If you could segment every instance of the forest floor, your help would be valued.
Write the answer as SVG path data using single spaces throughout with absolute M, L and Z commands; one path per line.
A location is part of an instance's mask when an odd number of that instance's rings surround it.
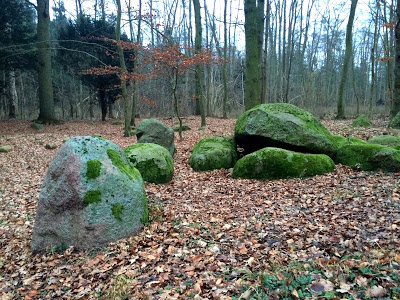
M 122 125 L 112 125 L 112 121 L 91 123 L 83 121 L 45 127 L 42 131 L 32 129 L 29 122 L 15 121 L 0 121 L 0 145 L 12 145 L 13 149 L 10 153 L 0 153 L 0 299 L 7 299 L 262 299 L 400 299 L 400 174 L 359 172 L 340 165 L 331 173 L 311 178 L 263 181 L 232 179 L 230 172 L 225 170 L 197 173 L 192 171 L 188 163 L 192 148 L 201 138 L 213 135 L 232 135 L 235 120 L 207 119 L 208 125 L 205 130 L 198 130 L 201 121 L 196 117 L 189 117 L 183 121 L 193 129 L 183 132 L 183 142 L 176 136 L 175 174 L 171 182 L 164 185 L 146 184 L 151 221 L 138 235 L 116 242 L 101 250 L 84 252 L 69 248 L 62 254 L 55 253 L 32 255 L 30 245 L 36 207 L 43 178 L 56 150 L 47 149 L 45 144 L 55 144 L 58 149 L 66 138 L 76 135 L 91 135 L 98 134 L 122 147 L 135 143 L 136 137 L 122 137 Z M 351 121 L 322 121 L 332 133 L 364 139 L 384 133 L 400 133 L 386 128 L 387 120 L 373 120 L 375 126 L 365 129 L 350 128 Z M 175 120 L 161 119 L 166 125 L 175 126 Z

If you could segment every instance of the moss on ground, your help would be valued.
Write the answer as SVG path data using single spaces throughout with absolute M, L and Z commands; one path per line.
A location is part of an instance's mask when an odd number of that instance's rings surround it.
M 100 161 L 96 160 L 91 160 L 87 161 L 87 167 L 86 178 L 89 179 L 94 179 L 101 175 L 100 174 L 102 164 Z
M 83 201 L 84 205 L 86 205 L 86 206 L 90 204 L 97 203 L 101 202 L 101 191 L 99 190 L 89 190 L 85 195 Z

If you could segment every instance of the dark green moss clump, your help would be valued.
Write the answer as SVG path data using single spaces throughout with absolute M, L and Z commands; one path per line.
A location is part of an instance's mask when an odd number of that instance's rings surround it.
M 233 167 L 237 160 L 236 144 L 233 138 L 229 137 L 209 137 L 201 140 L 195 145 L 193 149 L 192 154 L 189 160 L 190 166 L 196 171 L 206 171 L 224 168 L 228 169 Z
M 302 178 L 331 172 L 335 167 L 335 165 L 331 158 L 323 154 L 304 154 L 277 148 L 264 148 L 245 156 L 236 162 L 233 172 L 233 178 L 258 179 L 264 180 L 267 179 L 271 180 L 275 179 L 298 178 Z
M 122 217 L 121 216 L 124 209 L 124 206 L 122 204 L 118 203 L 113 205 L 112 206 L 112 213 L 116 220 L 121 221 L 122 221 Z
M 389 127 L 394 128 L 400 129 L 400 112 L 398 112 L 393 118 L 390 122 Z
M 90 204 L 97 203 L 101 202 L 101 191 L 97 190 L 89 190 L 85 195 L 83 201 L 84 205 L 86 205 L 86 206 Z
M 87 161 L 87 167 L 86 178 L 89 179 L 94 179 L 101 175 L 100 174 L 102 164 L 100 161 L 96 160 L 91 160 Z
M 131 166 L 126 162 L 122 159 L 121 155 L 115 150 L 111 148 L 109 148 L 108 150 L 107 148 L 107 153 L 113 164 L 120 169 L 120 171 L 124 173 L 131 179 L 139 179 L 141 176 L 139 171 L 135 168 Z

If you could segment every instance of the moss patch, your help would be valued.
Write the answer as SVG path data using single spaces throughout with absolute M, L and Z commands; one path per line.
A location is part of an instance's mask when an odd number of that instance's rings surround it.
M 307 177 L 330 172 L 335 168 L 335 165 L 331 158 L 323 154 L 304 154 L 277 148 L 265 148 L 245 156 L 236 162 L 233 172 L 233 178 L 260 179 L 262 180 L 267 179 L 273 180 L 274 179 L 299 178 Z
M 352 127 L 368 127 L 372 125 L 371 121 L 368 118 L 368 117 L 362 114 L 363 115 L 359 115 L 354 121 L 353 120 Z
M 141 177 L 140 172 L 135 168 L 131 166 L 126 162 L 123 160 L 121 156 L 116 150 L 109 148 L 107 151 L 108 156 L 111 160 L 114 165 L 119 168 L 119 170 L 125 174 L 132 180 L 134 179 L 137 180 Z
M 91 160 L 87 161 L 87 167 L 86 178 L 89 179 L 94 179 L 101 175 L 100 174 L 102 164 L 100 161 L 96 160 Z
M 124 206 L 122 204 L 118 203 L 113 205 L 112 206 L 112 213 L 115 219 L 119 221 L 122 221 L 122 217 L 121 216 L 124 209 Z
M 376 136 L 368 140 L 368 143 L 372 144 L 376 144 L 383 145 L 388 147 L 392 147 L 398 150 L 400 150 L 400 136 L 386 135 L 382 135 L 380 136 Z
M 93 203 L 97 203 L 101 202 L 101 191 L 97 190 L 89 190 L 85 195 L 83 201 L 84 205 L 86 205 L 86 206 Z
M 371 171 L 381 170 L 385 171 L 396 172 L 400 171 L 400 151 L 392 148 L 380 145 L 374 144 L 355 144 L 351 145 L 345 145 L 340 148 L 337 155 L 336 162 L 345 165 L 349 166 L 354 169 L 358 170 Z

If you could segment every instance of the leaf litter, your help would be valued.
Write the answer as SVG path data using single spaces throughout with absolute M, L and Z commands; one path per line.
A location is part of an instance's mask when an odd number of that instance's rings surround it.
M 66 138 L 76 135 L 100 135 L 123 147 L 137 142 L 135 137 L 126 138 L 122 137 L 122 126 L 113 126 L 111 121 L 92 124 L 84 121 L 67 122 L 56 126 L 47 126 L 40 132 L 31 129 L 27 121 L 0 121 L 0 144 L 12 145 L 13 151 L 0 154 L 0 299 L 99 299 L 237 299 L 241 297 L 245 299 L 297 299 L 325 297 L 329 299 L 398 296 L 400 280 L 400 174 L 373 172 L 358 172 L 340 165 L 330 174 L 303 179 L 264 181 L 233 179 L 228 169 L 197 173 L 192 171 L 188 163 L 192 148 L 202 138 L 213 135 L 232 135 L 235 120 L 209 118 L 206 130 L 197 130 L 201 121 L 196 116 L 184 119 L 192 130 L 183 132 L 183 142 L 176 135 L 175 173 L 172 182 L 163 185 L 145 184 L 152 221 L 138 235 L 112 243 L 107 248 L 84 252 L 69 248 L 63 253 L 31 255 L 30 244 L 36 206 L 43 178 L 56 149 L 49 149 L 44 145 L 51 144 L 59 148 Z M 384 122 L 367 129 L 350 128 L 351 120 L 343 121 L 323 121 L 332 133 L 366 139 L 379 134 L 400 134 L 395 130 L 386 128 Z M 162 119 L 169 126 L 174 127 L 174 119 Z

